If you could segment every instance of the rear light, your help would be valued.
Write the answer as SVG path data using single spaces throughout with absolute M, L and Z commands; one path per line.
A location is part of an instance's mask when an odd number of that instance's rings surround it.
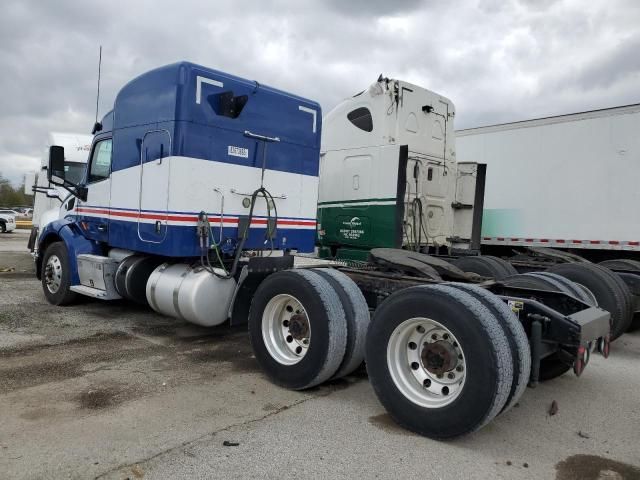
M 604 358 L 608 358 L 610 353 L 610 335 L 606 335 L 605 337 L 601 337 L 598 341 L 597 347 L 599 352 L 603 355 Z
M 588 349 L 584 346 L 581 345 L 578 349 L 578 352 L 575 360 L 573 369 L 576 376 L 580 376 L 588 363 L 590 354 Z

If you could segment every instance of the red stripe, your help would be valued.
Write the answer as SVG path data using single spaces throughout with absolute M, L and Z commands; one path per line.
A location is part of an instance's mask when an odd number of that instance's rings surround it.
M 485 240 L 489 241 L 493 238 L 489 237 L 483 237 L 483 240 Z
M 599 244 L 602 242 L 598 240 L 590 240 L 589 243 L 592 244 Z
M 608 243 L 611 245 L 619 245 L 620 242 L 616 240 L 610 240 Z
M 571 243 L 576 244 L 580 244 L 583 242 L 580 240 L 572 240 Z
M 540 239 L 539 241 L 542 243 L 547 243 L 550 241 L 547 239 Z
M 532 242 L 535 240 L 531 239 L 525 239 L 525 242 Z
M 157 220 L 175 221 L 194 222 L 198 221 L 198 216 L 180 215 L 171 215 L 144 213 L 117 211 L 113 211 L 102 209 L 79 207 L 76 211 L 97 214 L 104 214 L 116 217 Z M 278 225 L 303 226 L 316 226 L 315 220 L 290 220 L 278 219 Z M 251 224 L 254 225 L 267 225 L 267 219 L 254 219 Z M 236 218 L 231 218 L 225 217 L 223 223 L 229 223 L 236 224 L 240 221 Z M 220 222 L 220 217 L 210 217 L 210 223 Z
M 506 239 L 502 237 L 497 237 L 496 241 L 497 240 L 499 241 L 503 241 Z
M 556 239 L 555 241 L 556 243 L 560 243 L 564 244 L 565 242 L 565 240 L 563 239 Z
M 509 240 L 514 241 L 519 241 L 519 239 L 517 238 L 512 238 Z
M 638 246 L 640 245 L 640 241 L 630 241 L 629 240 L 628 245 L 633 246 Z

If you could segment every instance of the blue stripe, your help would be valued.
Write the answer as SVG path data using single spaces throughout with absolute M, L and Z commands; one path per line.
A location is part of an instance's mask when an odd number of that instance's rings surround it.
M 178 226 L 170 225 L 166 226 L 166 235 L 162 243 L 153 243 L 142 241 L 138 236 L 138 223 L 111 219 L 109 223 L 109 246 L 127 249 L 145 253 L 170 257 L 197 257 L 201 254 L 195 226 Z M 305 254 L 313 252 L 316 233 L 315 229 L 297 229 L 277 228 L 277 237 L 274 241 L 274 249 L 293 249 Z M 264 244 L 266 228 L 257 228 L 251 227 L 244 249 L 257 249 L 270 248 L 270 243 Z M 238 238 L 238 227 L 223 227 L 223 238 L 227 245 L 221 249 L 225 251 L 232 251 Z M 219 227 L 212 226 L 214 240 L 219 238 Z

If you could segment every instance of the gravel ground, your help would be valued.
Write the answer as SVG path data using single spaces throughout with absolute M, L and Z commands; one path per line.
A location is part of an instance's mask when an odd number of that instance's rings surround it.
M 251 352 L 245 328 L 202 328 L 188 325 L 125 302 L 103 303 L 89 300 L 71 307 L 53 307 L 46 303 L 32 271 L 32 261 L 25 249 L 28 233 L 21 231 L 0 236 L 0 294 L 0 478 L 104 478 L 108 479 L 141 478 L 433 478 L 640 479 L 640 332 L 625 335 L 615 343 L 610 360 L 595 356 L 581 379 L 569 374 L 527 391 L 519 405 L 477 433 L 455 441 L 438 442 L 416 436 L 395 426 L 378 403 L 364 373 L 305 392 L 291 392 L 271 385 L 259 370 Z M 552 417 L 547 411 L 555 399 L 559 409 Z

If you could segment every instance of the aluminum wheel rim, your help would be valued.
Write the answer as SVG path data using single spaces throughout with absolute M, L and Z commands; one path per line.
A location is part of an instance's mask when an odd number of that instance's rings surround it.
M 301 361 L 309 349 L 311 334 L 311 328 L 307 313 L 302 304 L 297 298 L 287 294 L 280 294 L 273 297 L 267 304 L 263 313 L 262 322 L 262 334 L 264 343 L 270 355 L 279 363 L 285 365 L 294 365 Z
M 55 255 L 51 255 L 49 258 L 45 267 L 45 281 L 47 288 L 49 292 L 55 294 L 59 290 L 62 280 L 62 265 L 59 257 Z
M 454 335 L 440 323 L 428 318 L 411 318 L 398 325 L 390 337 L 387 349 L 387 361 L 389 372 L 393 381 L 404 397 L 423 408 L 441 408 L 453 402 L 461 393 L 465 382 L 467 367 L 463 351 Z M 442 368 L 435 368 L 433 364 L 437 359 L 433 351 L 443 351 L 446 362 Z M 425 366 L 425 357 L 429 358 L 429 364 Z M 441 373 L 434 373 L 444 368 L 447 369 Z

